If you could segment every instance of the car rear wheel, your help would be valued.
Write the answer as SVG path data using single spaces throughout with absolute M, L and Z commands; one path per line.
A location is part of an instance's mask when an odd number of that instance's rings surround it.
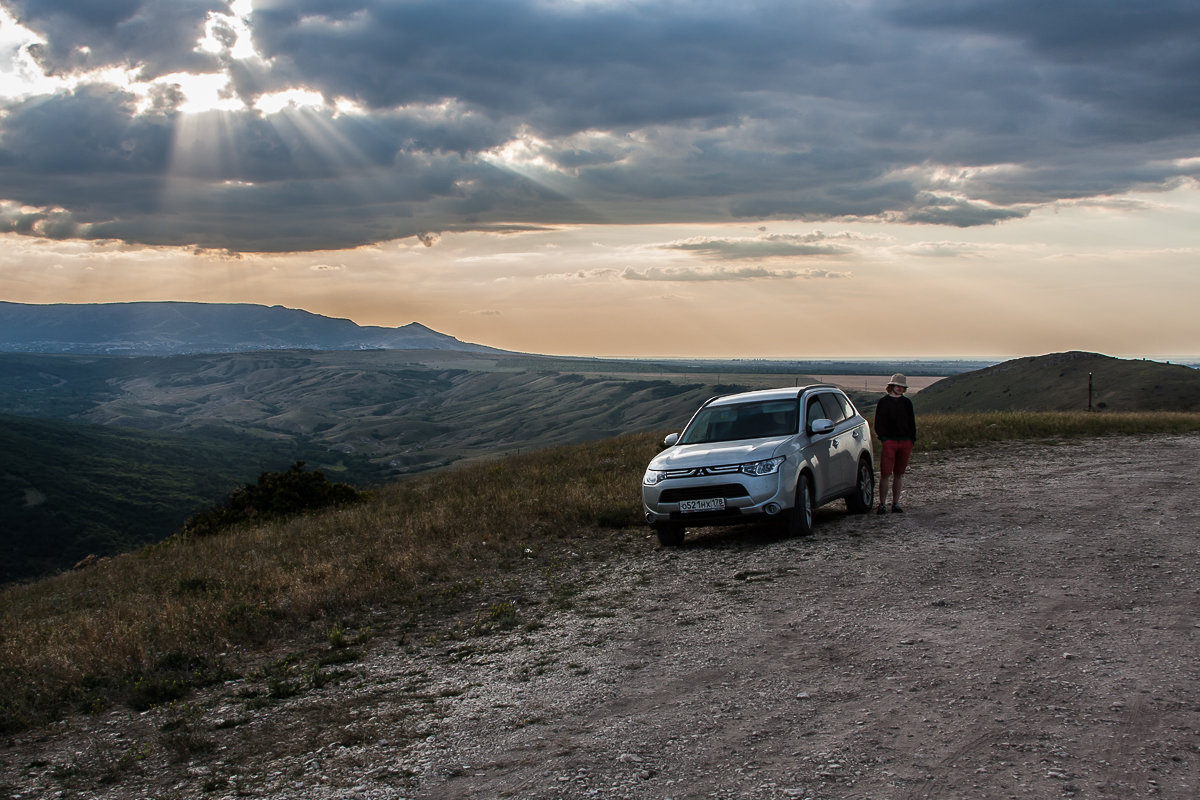
M 660 546 L 671 547 L 678 547 L 684 542 L 685 530 L 684 526 L 677 524 L 662 524 L 654 526 Z
M 814 510 L 812 489 L 809 477 L 802 474 L 798 479 L 795 504 L 789 515 L 787 523 L 787 533 L 791 536 L 806 536 L 812 533 Z
M 874 473 L 869 461 L 865 458 L 860 460 L 858 468 L 858 474 L 854 492 L 846 497 L 847 508 L 850 513 L 861 514 L 870 511 L 873 505 L 875 485 Z

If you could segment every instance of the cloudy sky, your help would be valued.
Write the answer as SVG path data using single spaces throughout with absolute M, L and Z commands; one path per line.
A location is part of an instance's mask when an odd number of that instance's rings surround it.
M 425 324 L 461 339 L 530 352 L 600 355 L 812 356 L 1029 355 L 1076 348 L 1127 356 L 1200 355 L 1200 4 L 1180 0 L 399 0 L 0 0 L 0 300 L 38 303 L 151 300 L 276 303 L 375 325 Z

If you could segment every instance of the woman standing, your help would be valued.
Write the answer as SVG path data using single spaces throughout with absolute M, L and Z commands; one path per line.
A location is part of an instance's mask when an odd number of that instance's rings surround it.
M 882 443 L 878 505 L 877 514 L 887 513 L 888 479 L 892 476 L 892 513 L 900 513 L 904 510 L 899 505 L 902 487 L 902 480 L 916 440 L 916 430 L 915 415 L 912 403 L 905 395 L 907 388 L 907 380 L 905 374 L 895 373 L 886 388 L 886 395 L 877 402 L 874 418 L 873 429 Z

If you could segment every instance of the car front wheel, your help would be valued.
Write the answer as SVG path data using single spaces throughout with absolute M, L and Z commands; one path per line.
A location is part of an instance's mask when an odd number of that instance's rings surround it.
M 808 476 L 802 474 L 798 479 L 795 504 L 790 513 L 787 525 L 787 533 L 792 536 L 806 536 L 812 533 L 814 512 L 812 487 Z
M 873 505 L 874 497 L 875 482 L 873 470 L 868 460 L 864 458 L 859 463 L 857 480 L 854 492 L 846 497 L 847 508 L 850 513 L 861 514 L 870 511 Z

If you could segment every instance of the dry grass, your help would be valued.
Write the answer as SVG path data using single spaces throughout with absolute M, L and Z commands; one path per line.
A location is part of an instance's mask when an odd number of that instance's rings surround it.
M 983 412 L 960 414 L 931 414 L 918 416 L 918 448 L 926 451 L 978 446 L 997 441 L 1052 439 L 1107 435 L 1139 435 L 1194 432 L 1200 430 L 1200 413 L 1188 412 Z
M 46 718 L 65 706 L 96 710 L 118 700 L 144 705 L 174 699 L 190 686 L 229 675 L 257 650 L 269 651 L 303 630 L 329 628 L 364 608 L 388 605 L 400 616 L 448 606 L 464 588 L 511 573 L 518 564 L 551 557 L 564 547 L 601 557 L 628 540 L 613 530 L 640 524 L 639 475 L 655 449 L 655 437 L 642 435 L 526 455 L 428 476 L 380 488 L 368 502 L 342 509 L 201 538 L 180 538 L 33 584 L 12 586 L 0 593 L 0 624 L 6 632 L 0 650 L 0 677 L 17 690 L 0 699 L 0 728 L 14 729 Z
M 447 618 L 463 608 L 466 594 L 483 592 L 496 618 L 511 623 L 505 592 L 516 576 L 543 573 L 568 551 L 586 558 L 608 558 L 644 535 L 640 513 L 639 479 L 646 464 L 658 448 L 659 436 L 643 433 L 586 445 L 549 450 L 427 475 L 378 489 L 367 502 L 346 508 L 202 538 L 179 538 L 33 584 L 10 586 L 0 592 L 0 679 L 7 690 L 0 698 L 0 730 L 15 730 L 53 718 L 69 708 L 97 711 L 120 701 L 140 708 L 177 699 L 191 687 L 241 673 L 292 648 L 298 639 L 345 638 L 343 625 L 369 609 L 387 609 L 389 619 Z M 1007 413 L 921 416 L 918 423 L 923 450 L 975 446 L 1006 439 L 1054 439 L 1070 436 L 1200 431 L 1200 414 Z

